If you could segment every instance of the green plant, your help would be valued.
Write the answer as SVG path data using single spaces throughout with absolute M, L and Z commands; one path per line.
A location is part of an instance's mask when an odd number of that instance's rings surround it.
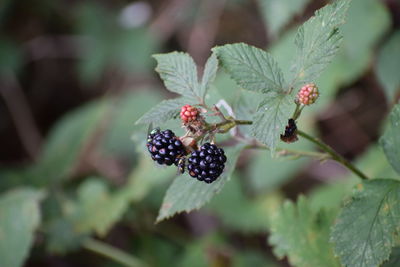
M 269 226 L 271 233 L 270 242 L 275 248 L 275 254 L 279 257 L 287 256 L 292 264 L 298 266 L 378 266 L 389 259 L 392 249 L 399 244 L 398 204 L 400 200 L 400 182 L 395 179 L 378 179 L 367 176 L 364 172 L 320 140 L 303 131 L 301 123 L 296 124 L 305 106 L 314 103 L 318 95 L 317 87 L 313 84 L 337 54 L 342 38 L 340 27 L 344 23 L 350 0 L 340 0 L 317 11 L 314 16 L 300 27 L 295 38 L 297 53 L 293 61 L 291 72 L 285 77 L 278 64 L 268 52 L 243 43 L 225 45 L 212 48 L 213 53 L 206 63 L 202 78 L 198 82 L 196 65 L 188 54 L 176 52 L 154 56 L 158 64 L 156 69 L 168 90 L 180 94 L 180 98 L 163 101 L 143 116 L 138 122 L 155 125 L 178 117 L 180 107 L 195 106 L 205 117 L 197 127 L 193 127 L 184 119 L 186 132 L 180 140 L 190 138 L 201 145 L 206 139 L 216 143 L 216 135 L 230 133 L 228 138 L 223 139 L 229 150 L 226 170 L 217 181 L 209 185 L 197 181 L 184 176 L 177 177 L 167 191 L 156 222 L 184 211 L 188 212 L 202 206 L 221 190 L 230 177 L 235 167 L 236 160 L 243 149 L 269 149 L 272 155 L 277 157 L 291 155 L 298 157 L 311 157 L 321 161 L 334 160 L 345 166 L 361 180 L 343 207 L 328 208 L 320 207 L 315 209 L 305 197 L 300 197 L 297 203 L 286 202 L 278 212 L 270 219 Z M 258 106 L 251 119 L 239 117 L 228 103 L 222 99 L 211 107 L 207 104 L 217 99 L 210 97 L 209 90 L 216 75 L 218 63 L 237 84 L 249 93 L 242 94 L 241 98 L 251 100 L 241 102 L 234 107 L 239 110 L 249 110 L 254 106 Z M 400 106 L 396 104 L 390 116 L 390 125 L 380 142 L 390 163 L 399 173 L 400 143 Z M 297 141 L 296 135 L 309 141 L 317 146 L 322 152 L 295 150 L 279 147 L 279 139 Z M 251 126 L 251 131 L 242 130 L 241 125 Z
M 335 266 L 397 266 L 400 258 L 398 207 L 400 171 L 399 86 L 400 41 L 398 27 L 391 17 L 399 7 L 391 1 L 367 0 L 337 1 L 321 9 L 299 29 L 296 24 L 307 20 L 311 11 L 327 2 L 318 0 L 198 1 L 131 1 L 107 3 L 83 1 L 75 6 L 55 1 L 38 1 L 33 6 L 8 0 L 0 10 L 1 30 L 0 47 L 0 95 L 10 116 L 1 114 L 1 129 L 17 127 L 18 139 L 12 130 L 4 134 L 0 171 L 0 267 L 39 266 L 249 266 L 296 266 L 304 267 Z M 242 43 L 216 46 L 203 68 L 197 68 L 190 54 L 177 52 L 155 55 L 157 73 L 153 71 L 151 54 L 172 48 L 186 50 L 197 60 L 206 60 L 204 53 L 215 43 L 220 44 L 232 40 L 244 40 L 268 46 L 265 50 Z M 147 6 L 161 9 L 148 17 L 150 23 L 134 26 L 120 23 L 121 14 L 130 16 L 133 9 Z M 12 145 L 21 142 L 31 159 L 18 158 L 15 166 L 7 163 L 19 149 Z M 165 90 L 155 77 L 158 73 L 168 90 L 179 95 L 175 99 L 162 100 Z M 61 94 L 51 109 L 46 103 L 47 92 Z M 90 103 L 83 103 L 82 94 L 95 99 L 105 87 L 108 91 Z M 171 11 L 182 10 L 181 15 L 165 23 Z M 41 112 L 49 113 L 56 123 L 42 125 L 49 117 L 42 117 Z M 28 103 L 14 101 L 26 93 Z M 35 144 L 35 132 L 46 135 Z M 253 39 L 244 37 L 253 35 L 253 30 L 262 31 Z M 385 121 L 385 111 L 393 110 Z M 35 103 L 45 104 L 38 111 Z M 34 27 L 24 27 L 34 20 Z M 375 142 L 382 131 L 380 143 Z M 362 143 L 362 149 L 352 147 Z

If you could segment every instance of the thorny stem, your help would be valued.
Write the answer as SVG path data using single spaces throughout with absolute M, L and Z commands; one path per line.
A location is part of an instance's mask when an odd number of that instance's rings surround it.
M 140 260 L 133 256 L 115 247 L 109 245 L 103 242 L 93 239 L 89 238 L 83 242 L 82 246 L 88 250 L 104 256 L 117 262 L 124 266 L 131 267 L 146 267 L 147 265 Z
M 297 131 L 297 132 L 299 136 L 300 136 L 306 139 L 315 144 L 324 151 L 328 153 L 332 158 L 334 160 L 340 163 L 346 167 L 362 179 L 370 179 L 351 163 L 335 151 L 329 146 L 321 141 L 317 138 L 311 136 L 304 132 L 300 130 Z

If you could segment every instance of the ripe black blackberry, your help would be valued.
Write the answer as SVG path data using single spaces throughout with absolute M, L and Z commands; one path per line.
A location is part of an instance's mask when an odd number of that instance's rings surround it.
M 171 130 L 160 131 L 160 129 L 155 129 L 149 134 L 146 145 L 151 155 L 151 158 L 159 164 L 164 164 L 169 166 L 175 163 L 177 165 L 180 157 L 182 157 L 186 154 L 185 149 L 182 143 L 175 135 Z
M 227 158 L 226 157 L 223 149 L 218 147 L 213 144 L 206 143 L 200 147 L 200 150 L 197 150 L 191 153 L 190 157 L 188 160 L 188 167 L 189 175 L 193 177 L 198 179 L 199 181 L 203 181 L 207 183 L 211 183 L 219 177 L 223 171 L 225 166 L 224 164 Z

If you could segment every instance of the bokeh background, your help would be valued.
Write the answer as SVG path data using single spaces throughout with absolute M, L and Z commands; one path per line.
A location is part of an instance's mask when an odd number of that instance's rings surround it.
M 154 225 L 165 192 L 177 171 L 155 166 L 145 153 L 146 125 L 134 125 L 137 119 L 162 99 L 176 97 L 166 90 L 154 69 L 155 61 L 150 55 L 178 50 L 188 52 L 198 65 L 200 74 L 212 47 L 228 43 L 243 42 L 265 49 L 272 53 L 285 71 L 290 71 L 290 60 L 295 52 L 293 38 L 298 26 L 329 1 L 315 0 L 169 0 L 130 1 L 126 0 L 103 1 L 67 0 L 3 0 L 0 5 L 0 191 L 4 200 L 7 192 L 29 187 L 45 191 L 41 204 L 41 219 L 32 238 L 32 248 L 23 266 L 122 266 L 115 261 L 101 254 L 116 255 L 119 249 L 130 255 L 128 262 L 144 266 L 290 266 L 285 259 L 277 259 L 267 241 L 269 220 L 278 206 L 286 199 L 296 200 L 299 194 L 306 194 L 315 206 L 328 206 L 339 203 L 355 182 L 342 166 L 329 161 L 323 163 L 309 159 L 271 158 L 268 151 L 247 151 L 240 156 L 235 174 L 221 192 L 200 210 L 178 215 Z M 346 23 L 342 28 L 344 39 L 338 56 L 317 81 L 321 94 L 317 104 L 304 112 L 298 127 L 316 134 L 348 159 L 356 161 L 368 174 L 389 177 L 394 174 L 376 143 L 386 122 L 386 115 L 400 95 L 400 0 L 353 0 Z M 220 70 L 212 90 L 219 96 L 234 104 L 241 90 Z M 301 141 L 293 146 L 313 150 L 312 146 Z M 179 121 L 168 123 L 168 128 L 179 129 Z M 17 214 L 16 221 L 30 220 L 29 214 L 20 219 Z M 0 211 L 0 222 L 6 220 Z

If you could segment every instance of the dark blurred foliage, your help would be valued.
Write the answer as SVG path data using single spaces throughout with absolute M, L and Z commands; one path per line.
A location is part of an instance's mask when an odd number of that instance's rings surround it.
M 306 159 L 286 161 L 270 158 L 267 152 L 248 151 L 240 157 L 237 170 L 229 184 L 203 209 L 174 217 L 155 226 L 154 222 L 164 194 L 175 172 L 155 167 L 142 154 L 147 128 L 133 123 L 160 100 L 175 96 L 166 91 L 154 70 L 155 62 L 150 55 L 177 50 L 189 52 L 199 66 L 203 66 L 213 46 L 227 43 L 244 42 L 267 49 L 281 62 L 285 62 L 293 48 L 287 44 L 298 24 L 303 22 L 328 1 L 318 0 L 301 1 L 304 5 L 293 11 L 287 1 L 271 0 L 157 0 L 141 1 L 3 0 L 0 5 L 0 191 L 5 192 L 16 187 L 31 186 L 47 190 L 46 197 L 42 204 L 42 220 L 25 266 L 120 266 L 112 261 L 90 251 L 103 251 L 86 240 L 91 236 L 134 255 L 151 266 L 289 266 L 285 259 L 276 260 L 267 242 L 269 213 L 286 197 L 296 199 L 299 194 L 311 192 L 311 199 L 320 200 L 318 192 L 328 181 L 340 179 L 348 173 L 332 161 L 324 164 Z M 354 0 L 345 26 L 343 50 L 318 82 L 322 93 L 320 103 L 311 109 L 301 122 L 348 159 L 357 160 L 373 176 L 393 173 L 374 144 L 382 131 L 387 113 L 399 95 L 399 84 L 391 73 L 397 65 L 388 54 L 399 56 L 400 1 Z M 228 101 L 235 98 L 237 87 L 221 70 L 215 84 L 219 92 Z

